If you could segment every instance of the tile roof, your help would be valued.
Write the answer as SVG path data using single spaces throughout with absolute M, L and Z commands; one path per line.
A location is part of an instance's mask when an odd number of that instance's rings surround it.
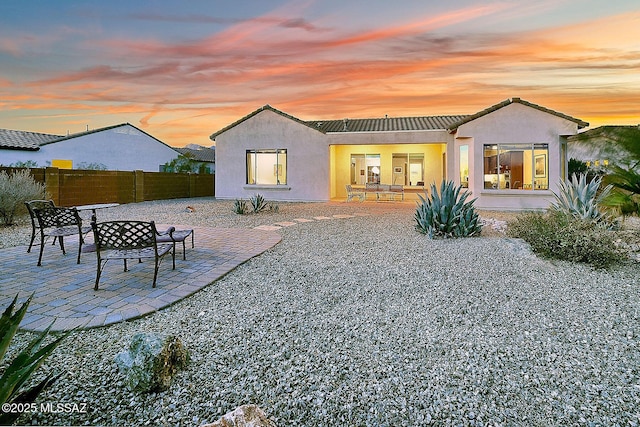
M 577 124 L 579 128 L 589 127 L 589 123 L 585 122 L 581 120 L 556 111 L 531 103 L 520 98 L 514 97 L 514 98 L 506 100 L 487 108 L 475 114 L 469 116 L 449 126 L 448 130 L 453 131 L 457 129 L 460 126 L 495 111 L 513 103 L 518 103 L 562 118 L 573 122 Z
M 203 147 L 194 149 L 195 148 L 184 147 L 180 148 L 174 148 L 183 155 L 188 155 L 192 159 L 196 161 L 215 163 L 215 149 Z
M 396 117 L 360 119 L 322 120 L 310 121 L 305 123 L 326 133 L 351 132 L 373 132 L 396 131 L 435 130 L 445 130 L 453 124 L 466 118 L 466 115 L 447 115 L 443 116 Z
M 42 144 L 62 138 L 62 136 L 58 135 L 47 134 L 14 130 L 4 129 L 0 129 L 0 148 L 7 149 L 28 150 L 33 151 L 37 151 Z

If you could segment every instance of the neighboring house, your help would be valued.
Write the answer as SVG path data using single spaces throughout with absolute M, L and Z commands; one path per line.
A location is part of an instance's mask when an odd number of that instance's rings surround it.
M 195 162 L 199 171 L 203 170 L 209 173 L 215 173 L 215 148 L 209 148 L 194 144 L 190 144 L 182 148 L 175 148 L 179 153 Z
M 64 136 L 60 136 L 8 130 L 0 130 L 0 164 L 9 165 L 18 162 L 35 162 L 39 167 L 54 166 L 70 169 L 90 165 L 103 165 L 109 170 L 130 170 L 159 171 L 164 164 L 177 157 L 180 153 L 170 146 L 132 125 L 127 123 Z
M 551 202 L 559 181 L 566 177 L 567 137 L 589 125 L 583 121 L 517 98 L 502 102 L 473 115 L 303 121 L 267 105 L 211 135 L 217 151 L 216 197 L 223 199 L 244 198 L 259 193 L 272 200 L 322 201 L 346 197 L 345 184 L 362 185 L 367 183 L 402 184 L 406 193 L 422 193 L 423 188 L 447 178 L 469 189 L 479 208 L 520 210 L 546 208 Z

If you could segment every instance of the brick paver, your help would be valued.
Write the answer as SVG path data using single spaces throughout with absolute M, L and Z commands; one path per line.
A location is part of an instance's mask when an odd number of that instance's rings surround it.
M 171 271 L 171 261 L 167 256 L 160 265 L 156 289 L 152 288 L 153 272 L 153 260 L 145 260 L 142 264 L 132 260 L 128 262 L 129 271 L 124 273 L 122 263 L 114 260 L 108 262 L 102 273 L 99 290 L 94 290 L 96 271 L 96 256 L 92 253 L 82 254 L 81 263 L 76 265 L 77 240 L 65 238 L 66 257 L 57 247 L 45 247 L 41 268 L 37 266 L 38 251 L 37 247 L 27 254 L 25 246 L 0 249 L 0 309 L 4 310 L 18 293 L 20 303 L 33 293 L 34 297 L 21 324 L 23 330 L 42 331 L 53 322 L 52 331 L 63 331 L 77 327 L 84 328 L 99 327 L 143 316 L 166 307 L 196 292 L 230 271 L 242 263 L 272 247 L 281 240 L 281 235 L 272 230 L 189 227 L 176 225 L 176 229 L 193 228 L 195 232 L 195 249 L 187 248 L 186 261 L 182 259 L 180 250 L 176 259 L 176 271 Z

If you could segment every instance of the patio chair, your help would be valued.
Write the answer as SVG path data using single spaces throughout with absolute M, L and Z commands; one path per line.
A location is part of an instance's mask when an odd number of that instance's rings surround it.
M 347 197 L 347 202 L 351 201 L 354 197 L 358 197 L 361 202 L 365 199 L 366 195 L 364 191 L 362 190 L 355 189 L 350 185 L 346 185 Z
M 35 239 L 37 228 L 37 218 L 34 209 L 42 209 L 48 207 L 55 207 L 54 201 L 50 200 L 32 200 L 24 203 L 27 209 L 30 216 L 32 228 L 30 243 L 28 248 L 27 253 L 30 253 L 33 243 Z M 57 238 L 54 238 L 53 244 L 55 244 Z
M 38 262 L 37 266 L 41 266 L 43 252 L 46 238 L 50 237 L 57 238 L 63 254 L 66 254 L 64 243 L 64 236 L 79 235 L 79 240 L 77 262 L 79 265 L 82 246 L 84 242 L 84 235 L 88 230 L 82 227 L 82 221 L 76 209 L 70 208 L 51 206 L 47 206 L 43 208 L 34 208 L 33 211 L 36 217 L 38 225 L 38 231 L 40 235 L 40 249 Z
M 172 227 L 162 233 L 158 232 L 154 222 L 130 221 L 109 221 L 100 223 L 92 222 L 97 260 L 97 271 L 94 289 L 98 290 L 101 273 L 109 259 L 122 259 L 124 263 L 124 271 L 127 272 L 127 259 L 137 259 L 141 262 L 142 258 L 154 258 L 154 274 L 152 287 L 155 288 L 159 266 L 164 256 L 172 252 L 173 268 L 175 270 L 175 243 L 158 243 L 158 237 L 166 234 L 171 236 L 176 229 Z

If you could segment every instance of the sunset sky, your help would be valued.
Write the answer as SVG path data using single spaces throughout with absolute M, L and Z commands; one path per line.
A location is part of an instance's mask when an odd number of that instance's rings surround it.
M 504 0 L 500 1 L 458 0 L 328 0 L 288 1 L 266 0 L 207 0 L 167 1 L 157 0 L 59 1 L 6 0 L 0 3 L 0 128 L 59 134 L 73 133 L 128 122 L 175 147 L 192 143 L 210 146 L 209 135 L 267 103 L 302 120 L 396 116 L 471 114 L 514 96 L 589 122 L 592 128 L 605 124 L 640 124 L 640 2 L 636 0 Z

